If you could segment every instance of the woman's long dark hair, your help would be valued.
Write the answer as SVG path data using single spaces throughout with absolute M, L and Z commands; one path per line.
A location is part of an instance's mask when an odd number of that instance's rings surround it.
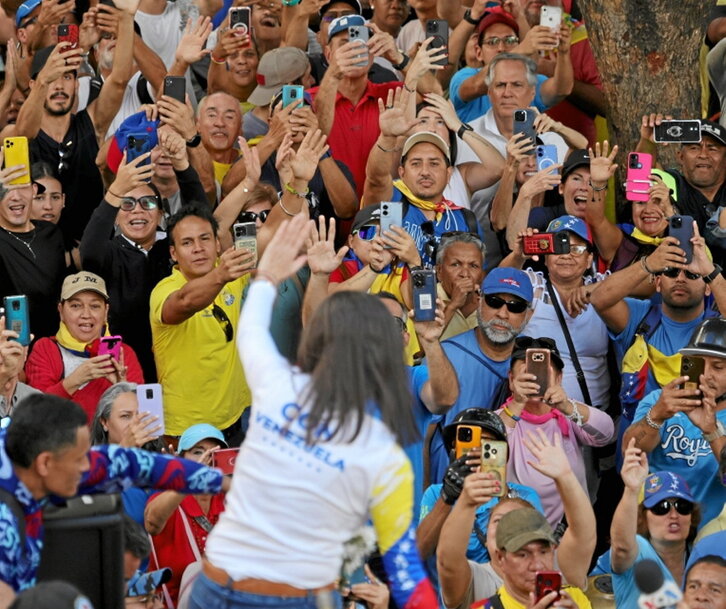
M 301 404 L 309 407 L 306 411 L 307 444 L 311 445 L 323 439 L 330 438 L 345 430 L 347 442 L 352 442 L 360 433 L 366 413 L 370 413 L 372 408 L 377 409 L 383 422 L 396 437 L 401 446 L 415 440 L 416 434 L 412 412 L 412 398 L 409 381 L 403 362 L 403 343 L 400 329 L 396 327 L 393 317 L 377 297 L 361 293 L 347 291 L 334 294 L 325 300 L 304 330 L 298 353 L 298 363 L 302 371 L 311 375 L 311 381 L 301 397 Z
M 446 142 L 449 146 L 451 165 L 455 167 L 458 152 L 457 133 L 447 127 L 447 130 L 449 134 L 449 141 Z M 422 110 L 426 108 L 434 108 L 433 105 L 424 101 L 416 105 L 415 112 L 417 117 Z

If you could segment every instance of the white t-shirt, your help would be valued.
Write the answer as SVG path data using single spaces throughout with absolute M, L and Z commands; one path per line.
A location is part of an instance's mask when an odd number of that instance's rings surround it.
M 133 75 L 127 84 L 123 97 L 120 108 L 110 125 L 105 137 L 108 138 L 112 136 L 124 120 L 133 114 L 137 113 L 142 102 L 137 92 L 137 84 L 142 75 L 140 71 Z M 150 96 L 154 99 L 155 93 L 149 83 L 145 83 Z
M 238 327 L 237 345 L 252 394 L 252 414 L 248 431 L 236 464 L 232 488 L 227 497 L 226 509 L 206 543 L 206 557 L 234 579 L 256 578 L 306 589 L 320 587 L 335 581 L 339 577 L 344 543 L 355 535 L 371 516 L 384 552 L 379 526 L 384 519 L 384 530 L 409 530 L 412 537 L 413 484 L 410 463 L 386 426 L 379 420 L 367 415 L 357 439 L 347 444 L 338 436 L 328 440 L 323 438 L 313 447 L 305 445 L 305 408 L 298 405 L 302 393 L 310 381 L 309 376 L 292 367 L 276 348 L 269 332 L 272 307 L 277 291 L 270 283 L 255 281 L 251 285 Z
M 454 167 L 451 177 L 443 193 L 443 196 L 457 205 L 467 209 L 471 209 L 470 195 L 462 174 L 458 167 Z

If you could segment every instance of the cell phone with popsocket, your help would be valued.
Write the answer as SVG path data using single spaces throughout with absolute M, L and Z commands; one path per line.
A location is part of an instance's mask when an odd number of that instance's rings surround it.
M 120 361 L 122 342 L 122 337 L 118 335 L 113 336 L 104 336 L 100 338 L 98 351 L 98 355 L 110 354 L 117 362 Z
M 654 141 L 658 143 L 700 143 L 702 139 L 701 128 L 701 124 L 699 120 L 663 120 L 659 125 L 655 125 L 653 135 Z
M 431 19 L 426 22 L 425 33 L 425 38 L 433 38 L 429 47 L 431 49 L 442 49 L 448 52 L 449 40 L 449 26 L 447 21 L 442 19 Z M 444 56 L 434 62 L 434 64 L 444 66 L 448 65 L 448 56 Z
M 71 47 L 66 48 L 65 50 L 69 50 L 69 48 L 78 48 L 79 42 L 79 27 L 75 24 L 59 24 L 57 27 L 57 34 L 58 42 L 60 43 L 64 42 L 71 43 Z
M 221 470 L 224 475 L 233 475 L 236 462 L 240 448 L 229 448 L 227 449 L 221 449 L 217 450 L 212 453 L 212 466 Z
M 541 171 L 558 164 L 558 155 L 556 145 L 537 145 L 535 151 L 538 171 Z M 556 169 L 551 173 L 556 174 L 560 173 Z
M 570 245 L 569 238 L 566 231 L 560 231 L 555 233 L 539 233 L 524 237 L 523 242 L 523 253 L 528 256 L 539 255 L 558 255 L 570 253 Z
M 536 573 L 535 578 L 535 602 L 539 602 L 545 596 L 552 592 L 557 592 L 557 596 L 555 600 L 559 599 L 561 595 L 562 579 L 561 573 L 554 571 L 541 571 Z
M 626 191 L 626 199 L 630 201 L 647 202 L 649 199 L 649 192 L 651 185 L 650 176 L 652 172 L 653 156 L 647 153 L 641 153 L 631 152 L 628 156 L 625 187 Z
M 251 11 L 249 7 L 234 7 L 229 10 L 230 22 L 230 28 L 234 30 L 238 30 L 243 34 L 250 35 Z
M 536 377 L 534 381 L 539 387 L 539 391 L 536 397 L 543 397 L 550 385 L 550 366 L 551 354 L 548 349 L 532 348 L 525 351 L 525 360 L 526 372 Z

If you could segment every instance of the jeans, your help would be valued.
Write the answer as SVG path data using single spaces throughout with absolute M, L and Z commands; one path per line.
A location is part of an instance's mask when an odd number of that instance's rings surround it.
M 311 593 L 304 597 L 295 598 L 274 596 L 268 596 L 236 591 L 222 586 L 212 581 L 201 573 L 194 584 L 188 609 L 269 609 L 276 608 L 283 609 L 342 609 L 342 600 L 337 590 L 331 591 L 329 603 L 321 604 L 319 608 L 317 604 L 317 597 Z

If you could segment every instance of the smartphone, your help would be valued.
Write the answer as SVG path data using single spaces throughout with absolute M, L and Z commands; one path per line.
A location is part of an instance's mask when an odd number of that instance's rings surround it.
M 381 235 L 387 231 L 390 231 L 392 226 L 402 227 L 403 223 L 403 206 L 402 202 L 386 202 L 384 201 L 380 203 L 380 233 Z
M 660 125 L 656 125 L 654 129 L 654 141 L 658 143 L 700 143 L 702 138 L 701 133 L 701 125 L 699 120 L 663 120 Z
M 561 231 L 556 233 L 540 233 L 533 235 L 524 237 L 523 246 L 523 253 L 529 256 L 536 255 L 544 255 L 553 254 L 558 255 L 570 253 L 570 243 L 567 231 Z
M 79 43 L 79 27 L 75 24 L 59 24 L 57 27 L 57 34 L 58 42 L 71 42 L 71 48 L 77 48 Z
M 536 117 L 535 113 L 528 109 L 519 109 L 514 111 L 513 128 L 513 135 L 520 133 L 525 134 L 533 146 L 536 144 L 536 130 L 534 126 L 534 121 Z M 533 154 L 535 153 L 534 149 L 526 154 Z
M 537 145 L 535 151 L 538 171 L 541 171 L 550 167 L 558 164 L 558 160 L 557 147 L 554 145 Z M 558 174 L 559 170 L 555 170 L 552 174 Z
M 560 573 L 555 571 L 542 571 L 535 574 L 535 602 L 539 602 L 546 595 L 553 591 L 557 591 L 557 598 L 559 598 L 562 584 L 562 578 Z
M 690 379 L 683 384 L 682 389 L 695 390 L 699 388 L 700 382 L 700 376 L 704 374 L 705 370 L 705 359 L 700 356 L 693 356 L 685 355 L 682 356 L 680 376 L 688 376 Z
M 630 201 L 635 201 L 646 202 L 649 198 L 648 192 L 651 185 L 650 177 L 652 170 L 653 156 L 647 153 L 639 153 L 631 152 L 628 156 L 627 170 L 626 175 L 626 199 Z
M 16 178 L 9 182 L 10 185 L 23 184 L 30 184 L 30 159 L 29 154 L 28 139 L 22 135 L 18 137 L 9 137 L 4 139 L 4 164 L 6 168 L 18 165 L 22 165 L 26 167 L 27 171 L 26 175 Z
M 172 98 L 184 104 L 186 95 L 186 82 L 184 77 L 174 76 L 165 76 L 163 86 L 163 94 Z
M 237 457 L 239 453 L 239 448 L 231 448 L 227 449 L 220 449 L 214 452 L 212 456 L 212 466 L 221 470 L 224 475 L 229 475 L 233 474 Z
M 686 257 L 685 264 L 691 264 L 693 256 L 693 245 L 691 241 L 694 235 L 693 230 L 693 218 L 690 216 L 681 216 L 675 215 L 668 218 L 668 228 L 667 230 L 668 236 L 676 237 L 679 241 L 679 246 L 685 253 Z
M 456 428 L 455 449 L 456 459 L 467 453 L 472 449 L 481 447 L 482 443 L 481 436 L 482 431 L 480 426 L 460 425 Z
M 254 264 L 257 265 L 257 251 L 256 228 L 256 224 L 253 222 L 247 222 L 243 223 L 235 223 L 233 226 L 233 231 L 234 249 L 246 249 L 254 253 Z
M 151 148 L 149 135 L 145 132 L 140 132 L 127 135 L 126 162 L 129 163 L 145 153 L 150 152 Z M 151 162 L 151 158 L 149 155 L 139 166 L 149 165 Z
M 15 332 L 18 334 L 18 339 L 12 339 L 24 346 L 28 346 L 31 341 L 28 303 L 26 295 L 18 295 L 16 296 L 8 296 L 4 298 L 5 320 L 6 328 Z
M 413 288 L 414 316 L 416 321 L 433 321 L 436 317 L 436 298 L 437 296 L 435 271 L 428 269 L 412 270 L 411 277 Z
M 117 336 L 105 336 L 101 337 L 98 351 L 98 355 L 110 354 L 116 361 L 120 361 L 122 340 L 121 336 L 115 335 Z
M 525 355 L 526 373 L 535 375 L 536 379 L 532 382 L 538 383 L 540 390 L 536 397 L 542 397 L 549 387 L 550 371 L 550 358 L 551 354 L 548 349 L 534 349 L 527 349 Z
M 304 87 L 301 85 L 284 85 L 282 89 L 282 103 L 284 108 L 292 104 L 297 104 L 304 99 Z
M 364 47 L 364 52 L 356 56 L 360 58 L 360 61 L 355 64 L 356 66 L 363 67 L 368 65 L 369 57 L 367 43 L 369 39 L 369 29 L 365 26 L 350 26 L 348 29 L 348 42 L 356 41 L 360 41 L 362 46 Z
M 486 439 L 481 442 L 481 472 L 495 474 L 496 479 L 501 483 L 499 492 L 494 494 L 494 496 L 502 497 L 506 495 L 507 491 L 506 484 L 506 472 L 508 449 L 508 444 L 504 441 L 490 440 Z
M 237 29 L 241 30 L 243 34 L 249 34 L 250 30 L 250 7 L 234 7 L 229 9 L 230 21 L 230 29 Z
M 164 421 L 163 400 L 162 389 L 161 385 L 157 383 L 151 384 L 143 384 L 137 385 L 136 391 L 139 408 L 139 412 L 148 412 L 152 415 L 158 417 L 157 425 L 161 427 L 156 436 L 158 437 L 164 434 Z
M 430 44 L 429 48 L 441 48 L 447 51 L 447 56 L 444 57 L 434 62 L 437 65 L 448 66 L 449 26 L 447 20 L 437 19 L 431 19 L 426 22 L 425 37 L 426 39 L 433 37 L 433 39 Z
M 549 28 L 557 33 L 560 29 L 562 18 L 562 8 L 557 6 L 550 6 L 544 5 L 541 7 L 540 20 L 540 24 Z

